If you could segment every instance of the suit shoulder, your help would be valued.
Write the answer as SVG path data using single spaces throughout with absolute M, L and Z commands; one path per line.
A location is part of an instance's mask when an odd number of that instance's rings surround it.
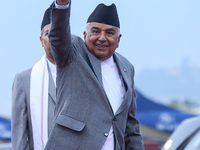
M 27 68 L 23 70 L 22 70 L 15 75 L 25 76 L 29 74 L 31 74 L 31 73 L 33 66 L 32 66 L 28 68 Z
M 15 75 L 15 80 L 18 80 L 20 78 L 22 80 L 29 80 L 30 78 L 31 72 L 33 67 L 34 66 L 30 67 L 19 72 Z
M 72 33 L 71 37 L 73 46 L 81 46 L 85 45 L 85 43 L 82 38 L 78 37 L 80 36 L 74 35 Z
M 84 57 L 87 57 L 85 56 L 88 51 L 88 50 L 83 39 L 78 36 L 74 35 L 71 35 L 72 40 L 72 44 L 75 50 L 79 53 Z
M 117 52 L 115 52 L 115 54 L 119 59 L 120 57 L 121 61 L 123 61 L 125 64 L 133 66 L 133 64 L 125 57 Z
M 71 35 L 72 42 L 79 42 L 77 41 L 81 42 L 79 41 L 84 42 L 82 38 L 76 35 L 72 34 Z

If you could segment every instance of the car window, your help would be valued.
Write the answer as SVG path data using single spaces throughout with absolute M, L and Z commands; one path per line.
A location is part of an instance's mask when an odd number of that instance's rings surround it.
M 193 137 L 185 147 L 184 150 L 199 150 L 200 148 L 200 128 Z

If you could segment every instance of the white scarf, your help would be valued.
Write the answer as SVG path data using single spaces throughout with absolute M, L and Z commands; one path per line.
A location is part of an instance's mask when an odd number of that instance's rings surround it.
M 34 148 L 36 150 L 44 150 L 44 148 L 47 142 L 48 138 L 48 99 L 49 75 L 47 65 L 47 61 L 46 54 L 44 54 L 40 61 L 36 63 L 33 67 L 31 74 L 30 91 L 30 101 L 31 117 L 33 134 Z

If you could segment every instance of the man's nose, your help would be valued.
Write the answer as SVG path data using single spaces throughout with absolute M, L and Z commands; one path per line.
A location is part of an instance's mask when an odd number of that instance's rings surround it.
M 106 41 L 106 37 L 105 32 L 101 32 L 99 38 L 100 41 Z

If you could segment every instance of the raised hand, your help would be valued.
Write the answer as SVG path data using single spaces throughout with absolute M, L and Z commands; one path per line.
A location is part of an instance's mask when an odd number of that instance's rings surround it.
M 58 5 L 67 5 L 69 1 L 70 0 L 56 0 Z

